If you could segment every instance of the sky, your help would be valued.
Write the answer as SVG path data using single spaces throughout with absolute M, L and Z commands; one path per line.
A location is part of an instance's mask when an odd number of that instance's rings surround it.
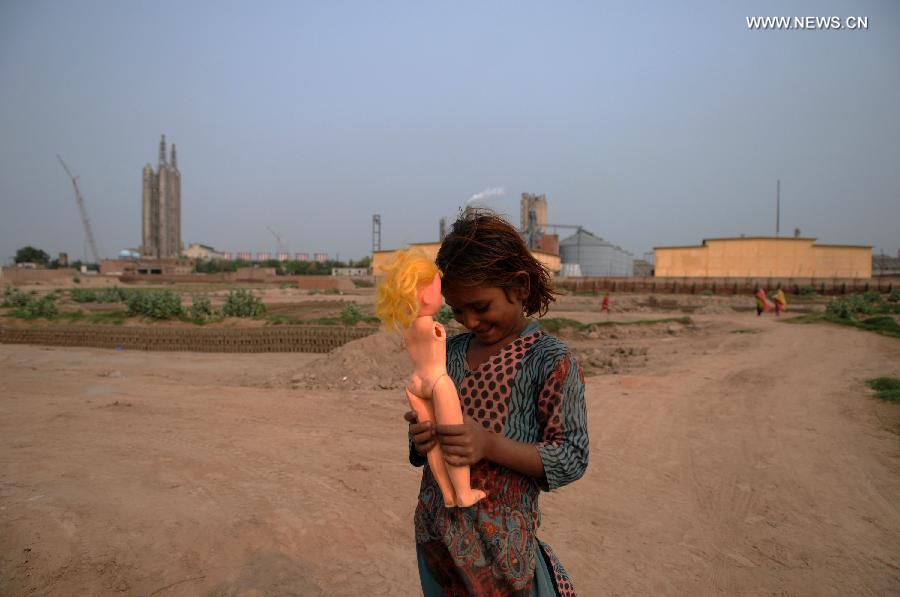
M 781 234 L 818 238 L 818 243 L 867 245 L 896 257 L 900 244 L 900 10 L 898 2 L 552 2 L 323 1 L 259 2 L 2 0 L 0 4 L 0 262 L 9 263 L 19 247 L 30 245 L 75 259 L 86 255 L 85 238 L 71 182 L 55 157 L 61 155 L 78 180 L 102 257 L 141 245 L 142 168 L 157 161 L 160 134 L 177 147 L 182 180 L 182 240 L 226 251 L 276 251 L 275 230 L 290 252 L 327 252 L 331 258 L 359 259 L 372 253 L 372 215 L 380 213 L 382 249 L 437 240 L 440 217 L 452 220 L 470 199 L 489 189 L 501 189 L 480 202 L 518 221 L 520 193 L 546 194 L 550 224 L 580 225 L 640 257 L 656 246 L 697 245 L 705 238 L 775 234 L 777 180 L 781 180 Z M 868 16 L 868 29 L 750 30 L 747 16 Z

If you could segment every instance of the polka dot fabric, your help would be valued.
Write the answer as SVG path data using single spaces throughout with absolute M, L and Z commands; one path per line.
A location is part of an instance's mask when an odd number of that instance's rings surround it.
M 526 352 L 533 346 L 540 334 L 535 333 L 526 337 L 520 337 L 499 353 L 472 371 L 466 371 L 465 377 L 459 387 L 459 397 L 463 412 L 482 424 L 485 428 L 498 434 L 504 434 L 509 399 L 513 381 L 520 369 Z

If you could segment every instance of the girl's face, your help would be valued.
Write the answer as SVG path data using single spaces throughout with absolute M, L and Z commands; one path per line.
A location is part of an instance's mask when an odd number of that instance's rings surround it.
M 507 343 L 517 336 L 527 323 L 523 310 L 523 301 L 527 296 L 528 288 L 511 289 L 506 291 L 502 288 L 491 286 L 461 287 L 455 285 L 444 285 L 443 292 L 445 301 L 452 310 L 455 320 L 474 333 L 481 345 L 490 346 Z

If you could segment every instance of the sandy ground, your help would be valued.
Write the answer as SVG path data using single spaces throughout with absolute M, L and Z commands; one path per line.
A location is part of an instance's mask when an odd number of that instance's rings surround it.
M 415 595 L 418 591 L 412 521 L 420 473 L 406 462 L 405 399 L 394 389 L 311 389 L 296 382 L 311 370 L 328 368 L 318 355 L 226 355 L 130 352 L 0 345 L 0 595 Z M 856 330 L 827 325 L 789 325 L 748 313 L 694 313 L 695 325 L 569 338 L 579 354 L 632 354 L 606 373 L 586 379 L 592 454 L 588 471 L 581 481 L 542 497 L 542 538 L 554 547 L 582 595 L 900 595 L 900 407 L 872 400 L 862 381 L 881 375 L 900 376 L 900 341 Z M 601 319 L 591 310 L 572 305 L 566 315 L 589 321 Z M 641 312 L 641 318 L 673 316 Z

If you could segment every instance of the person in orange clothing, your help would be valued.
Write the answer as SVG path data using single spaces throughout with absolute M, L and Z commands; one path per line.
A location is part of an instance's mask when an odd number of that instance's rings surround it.
M 787 304 L 786 298 L 784 293 L 781 287 L 778 287 L 776 292 L 772 298 L 775 308 L 775 313 L 778 318 L 782 311 L 786 310 Z

